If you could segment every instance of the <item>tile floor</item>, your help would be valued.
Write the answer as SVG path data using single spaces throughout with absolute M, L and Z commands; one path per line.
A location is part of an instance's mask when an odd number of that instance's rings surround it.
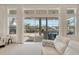
M 42 49 L 41 51 L 42 47 L 42 43 L 40 42 L 34 43 L 36 42 L 27 42 L 29 43 L 19 44 L 11 44 L 6 46 L 2 48 L 0 48 L 0 55 L 41 55 Z

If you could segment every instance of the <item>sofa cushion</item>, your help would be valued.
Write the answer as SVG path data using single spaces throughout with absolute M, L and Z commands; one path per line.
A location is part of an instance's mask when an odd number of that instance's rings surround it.
M 55 47 L 57 51 L 61 54 L 63 54 L 68 44 L 69 40 L 69 39 L 64 37 L 58 36 L 57 37 L 54 42 Z
M 52 47 L 54 47 L 54 41 L 52 40 L 43 40 L 42 43 L 43 46 Z
M 64 53 L 66 55 L 79 55 L 79 41 L 74 40 L 70 40 L 70 41 L 67 48 L 66 49 Z
M 57 50 L 53 47 L 42 47 L 42 54 L 45 55 L 58 55 L 61 54 L 57 52 Z

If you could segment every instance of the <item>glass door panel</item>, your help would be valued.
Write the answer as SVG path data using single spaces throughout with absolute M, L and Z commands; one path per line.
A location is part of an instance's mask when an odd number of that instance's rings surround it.
M 46 40 L 48 38 L 47 33 L 47 28 L 46 24 L 47 26 L 46 18 L 41 18 L 41 34 L 43 38 L 43 40 Z
M 55 18 L 48 18 L 48 40 L 54 40 L 58 34 L 59 32 L 59 21 L 57 17 L 53 17 Z
M 35 31 L 36 33 L 35 29 L 36 31 L 35 26 L 35 19 L 31 18 L 25 18 L 24 21 L 24 41 L 27 42 L 33 42 L 35 39 Z
M 35 30 L 36 28 L 35 33 L 35 42 L 41 42 L 42 41 L 42 37 L 41 28 L 41 19 L 39 18 L 35 18 Z

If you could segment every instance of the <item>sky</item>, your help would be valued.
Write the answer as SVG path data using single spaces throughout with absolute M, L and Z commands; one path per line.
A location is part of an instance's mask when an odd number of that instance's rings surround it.
M 29 19 L 25 19 L 24 22 L 24 24 L 37 25 L 39 25 L 39 20 Z M 48 26 L 51 26 L 49 27 L 54 26 L 58 26 L 59 22 L 58 20 L 54 20 L 53 18 L 53 20 L 49 19 L 48 22 Z M 46 20 L 44 19 L 43 18 L 41 22 L 42 26 L 45 25 L 46 25 Z

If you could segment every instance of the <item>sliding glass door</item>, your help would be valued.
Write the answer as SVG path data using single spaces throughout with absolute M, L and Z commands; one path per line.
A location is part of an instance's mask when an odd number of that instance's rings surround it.
M 37 18 L 25 18 L 24 21 L 24 41 L 27 42 L 41 42 L 42 40 L 41 27 L 41 21 L 40 23 L 41 19 Z
M 44 39 L 45 40 L 54 40 L 58 34 L 59 32 L 59 21 L 57 17 L 49 18 L 44 18 L 40 17 L 42 18 L 24 18 L 24 41 L 27 42 L 40 42 Z

